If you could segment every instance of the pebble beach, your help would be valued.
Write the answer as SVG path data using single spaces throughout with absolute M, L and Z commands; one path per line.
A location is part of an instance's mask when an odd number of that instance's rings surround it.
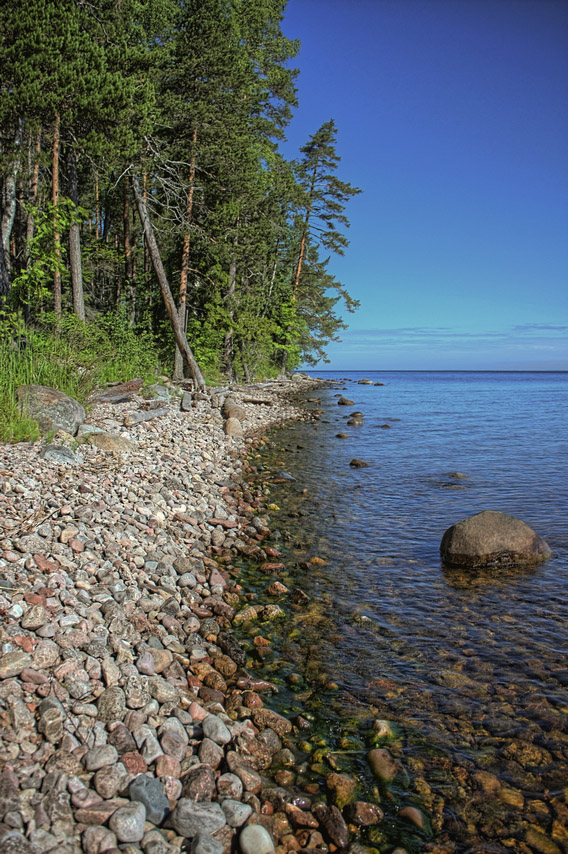
M 0 850 L 5 854 L 82 853 L 169 854 L 190 850 L 196 854 L 252 854 L 347 847 L 347 825 L 336 805 L 312 804 L 271 780 L 268 770 L 276 754 L 285 763 L 288 740 L 296 724 L 270 709 L 271 686 L 245 668 L 245 656 L 230 628 L 247 614 L 247 603 L 227 568 L 237 554 L 275 560 L 263 542 L 269 531 L 261 505 L 242 480 L 244 458 L 262 432 L 278 422 L 309 417 L 290 400 L 291 394 L 312 388 L 319 381 L 301 378 L 229 390 L 239 410 L 226 419 L 221 411 L 228 389 L 178 396 L 165 390 L 161 400 L 149 400 L 137 391 L 94 400 L 76 440 L 56 434 L 52 441 L 0 446 Z M 254 604 L 255 613 L 278 616 L 279 606 L 270 601 Z M 227 424 L 236 413 L 243 428 L 228 436 Z

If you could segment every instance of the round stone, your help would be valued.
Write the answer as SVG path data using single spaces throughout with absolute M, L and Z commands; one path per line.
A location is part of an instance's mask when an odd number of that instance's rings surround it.
M 239 844 L 242 854 L 272 854 L 275 850 L 274 844 L 270 835 L 266 829 L 260 825 L 248 825 L 241 833 L 239 839 Z
M 232 737 L 230 732 L 227 727 L 221 719 L 215 715 L 211 714 L 204 719 L 202 724 L 204 735 L 212 741 L 219 745 L 224 745 L 230 742 Z
M 146 810 L 143 804 L 138 802 L 133 802 L 120 808 L 114 812 L 109 821 L 109 827 L 116 835 L 118 841 L 124 843 L 140 841 L 144 835 L 144 826 L 146 818 Z
M 145 808 L 147 820 L 159 826 L 169 812 L 169 803 L 164 791 L 164 787 L 158 779 L 150 777 L 146 775 L 141 775 L 131 782 L 128 789 L 131 800 L 143 804 Z

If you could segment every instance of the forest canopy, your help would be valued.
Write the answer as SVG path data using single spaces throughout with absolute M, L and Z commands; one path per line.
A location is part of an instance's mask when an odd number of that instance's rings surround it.
M 345 206 L 360 190 L 337 178 L 336 128 L 332 119 L 316 130 L 292 161 L 278 150 L 297 103 L 295 60 L 300 44 L 282 35 L 284 0 L 4 0 L 0 38 L 0 331 L 12 337 L 49 324 L 65 336 L 65 317 L 86 325 L 112 316 L 112 329 L 123 324 L 142 340 L 156 342 L 177 380 L 200 369 L 207 379 L 257 379 L 318 361 L 343 327 L 337 303 L 352 311 L 357 304 L 328 271 L 330 253 L 342 253 L 347 245 Z

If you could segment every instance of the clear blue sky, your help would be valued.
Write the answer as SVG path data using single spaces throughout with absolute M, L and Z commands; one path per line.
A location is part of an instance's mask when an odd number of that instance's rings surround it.
M 331 260 L 330 270 L 362 304 L 355 315 L 344 315 L 350 327 L 328 351 L 331 369 L 568 369 L 568 0 L 289 0 L 283 25 L 284 34 L 302 41 L 298 83 L 300 105 L 288 130 L 284 154 L 292 157 L 324 121 L 334 118 L 338 127 L 339 176 L 365 191 L 348 204 L 350 245 L 344 257 Z

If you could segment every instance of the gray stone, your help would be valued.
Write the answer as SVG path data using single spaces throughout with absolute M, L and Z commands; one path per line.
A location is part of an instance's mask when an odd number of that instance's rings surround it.
M 160 703 L 172 702 L 177 703 L 179 699 L 179 693 L 178 689 L 165 679 L 159 676 L 148 677 L 148 684 L 150 695 Z
M 82 457 L 76 453 L 71 448 L 61 445 L 46 445 L 39 453 L 40 458 L 48 460 L 65 465 L 81 465 L 83 461 Z
M 144 805 L 138 802 L 132 802 L 116 810 L 110 818 L 109 823 L 109 827 L 116 835 L 119 842 L 138 842 L 144 837 L 144 825 L 146 818 L 146 811 Z
M 442 560 L 450 566 L 463 567 L 505 567 L 517 565 L 535 565 L 545 560 L 552 554 L 549 546 L 532 528 L 514 517 L 495 511 L 487 510 L 463 520 L 450 527 L 443 535 L 440 549 Z
M 227 727 L 220 718 L 215 715 L 210 714 L 203 720 L 202 725 L 204 735 L 220 746 L 230 743 L 232 737 L 230 732 Z
M 169 802 L 164 791 L 163 785 L 157 778 L 153 778 L 146 775 L 140 775 L 131 782 L 128 790 L 131 800 L 139 802 L 143 804 L 146 810 L 146 819 L 156 825 L 160 825 L 163 821 L 169 812 Z
M 223 854 L 224 848 L 223 844 L 209 834 L 199 833 L 193 838 L 190 850 L 191 854 Z
M 234 773 L 225 773 L 218 778 L 216 783 L 219 794 L 224 797 L 238 800 L 242 797 L 243 785 L 240 779 Z
M 95 771 L 103 767 L 113 765 L 118 759 L 118 752 L 114 746 L 109 744 L 105 745 L 99 746 L 89 749 L 82 760 L 87 771 Z
M 227 824 L 232 827 L 240 827 L 246 822 L 252 812 L 252 807 L 249 805 L 233 799 L 225 799 L 221 805 L 227 821 Z
M 16 394 L 22 410 L 36 419 L 41 433 L 55 432 L 62 431 L 73 436 L 77 433 L 78 427 L 85 421 L 85 408 L 74 399 L 55 389 L 40 385 L 27 385 L 18 387 Z
M 3 854 L 38 854 L 38 848 L 30 843 L 24 836 L 16 831 L 10 831 L 1 837 L 0 838 L 0 849 Z
M 143 422 L 155 419 L 168 414 L 169 410 L 165 407 L 160 409 L 147 410 L 128 413 L 124 418 L 124 426 L 131 427 Z
M 212 834 L 226 825 L 226 819 L 220 804 L 211 802 L 194 802 L 183 797 L 178 802 L 170 817 L 170 824 L 180 836 L 191 838 L 199 834 Z
M 115 834 L 107 828 L 98 826 L 88 826 L 81 836 L 82 847 L 84 854 L 100 854 L 117 846 L 117 839 Z
M 242 854 L 272 854 L 275 850 L 274 844 L 270 835 L 266 829 L 260 825 L 249 825 L 242 830 L 239 839 L 239 844 Z

